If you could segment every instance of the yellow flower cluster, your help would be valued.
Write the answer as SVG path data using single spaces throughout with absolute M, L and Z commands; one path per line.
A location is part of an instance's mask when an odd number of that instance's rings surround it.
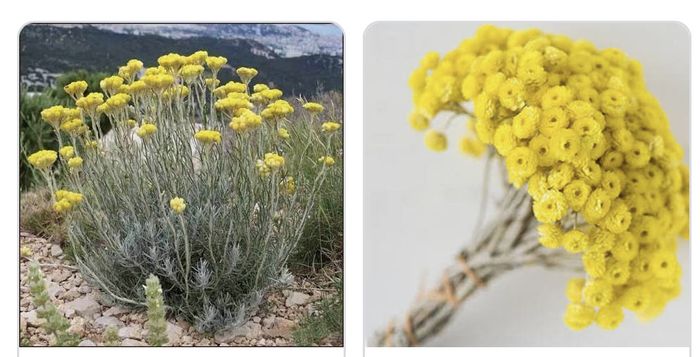
M 57 155 L 56 151 L 50 150 L 41 150 L 34 153 L 29 156 L 27 160 L 31 165 L 39 169 L 46 169 L 50 168 L 57 159 Z
M 229 127 L 238 134 L 263 126 L 263 119 L 270 119 L 266 128 L 274 138 L 288 139 L 290 135 L 282 120 L 294 112 L 294 107 L 282 98 L 284 92 L 264 84 L 250 84 L 258 72 L 255 68 L 240 67 L 235 70 L 241 82 L 231 81 L 221 86 L 216 73 L 227 64 L 227 58 L 209 56 L 207 51 L 198 51 L 188 56 L 171 53 L 159 57 L 157 66 L 145 68 L 144 63 L 137 59 L 132 59 L 118 69 L 118 74 L 103 78 L 99 83 L 102 93 L 84 93 L 89 88 L 86 81 L 76 81 L 64 86 L 64 91 L 75 101 L 75 109 L 56 106 L 44 109 L 41 113 L 42 119 L 54 129 L 59 143 L 58 152 L 51 150 L 41 150 L 27 157 L 28 162 L 35 168 L 48 171 L 60 156 L 62 162 L 72 174 L 69 180 L 78 179 L 78 169 L 93 161 L 92 150 L 100 149 L 103 134 L 97 125 L 105 114 L 115 130 L 127 129 L 126 135 L 133 128 L 136 135 L 145 140 L 164 127 L 159 124 L 160 108 L 170 106 L 179 111 L 193 105 L 194 100 L 183 99 L 193 93 L 198 101 L 212 98 L 214 108 L 222 114 L 211 112 L 214 121 L 207 122 L 205 117 L 201 118 L 205 128 L 215 126 L 217 130 L 199 130 L 194 133 L 194 139 L 206 145 L 220 144 L 222 140 L 218 119 L 230 120 Z M 284 170 L 285 158 L 276 152 L 268 152 L 255 164 L 259 174 L 265 176 Z M 82 194 L 65 190 L 55 191 L 54 210 L 59 213 L 68 212 L 83 199 Z M 292 176 L 279 176 L 284 178 L 279 183 L 280 190 L 288 194 L 296 192 L 297 184 Z M 186 205 L 184 199 L 177 197 L 170 200 L 171 210 L 178 214 L 184 212 Z M 326 133 L 336 131 L 341 127 L 339 123 L 325 122 L 320 129 Z M 324 109 L 319 103 L 307 103 L 307 109 L 318 114 Z M 71 145 L 63 145 L 61 132 L 69 134 Z M 49 185 L 55 190 L 55 179 L 46 176 Z M 141 110 L 152 104 L 154 112 Z M 92 125 L 91 129 L 85 124 L 86 116 Z M 79 156 L 85 150 L 85 160 Z M 169 121 L 164 129 L 171 129 Z M 255 137 L 256 146 L 260 139 Z
M 83 163 L 83 159 L 80 157 L 71 157 L 67 162 L 68 167 L 71 169 L 77 169 L 81 167 Z
M 221 143 L 222 137 L 220 132 L 213 130 L 199 130 L 195 135 L 195 139 L 205 144 Z
M 329 156 L 322 156 L 317 160 L 321 163 L 326 166 L 331 166 L 335 164 L 335 160 L 333 157 Z
M 239 115 L 232 118 L 230 124 L 229 122 L 229 127 L 235 131 L 241 133 L 251 129 L 254 129 L 262 124 L 262 118 L 250 109 L 244 108 L 238 111 Z
M 624 318 L 623 308 L 634 312 L 643 319 L 659 315 L 667 302 L 679 294 L 681 269 L 676 257 L 676 236 L 688 233 L 689 185 L 688 168 L 682 164 L 683 151 L 671 132 L 667 117 L 656 99 L 646 88 L 640 63 L 628 57 L 619 48 L 598 49 L 588 41 L 543 33 L 538 29 L 518 30 L 482 26 L 475 35 L 441 58 L 437 53 L 428 53 L 409 79 L 415 109 L 408 119 L 411 127 L 425 132 L 425 144 L 430 150 L 443 151 L 448 147 L 444 133 L 430 128 L 433 120 L 440 111 L 469 115 L 467 134 L 460 144 L 463 152 L 480 155 L 489 144 L 504 158 L 510 182 L 517 188 L 525 184 L 533 200 L 533 214 L 540 223 L 541 244 L 549 248 L 562 248 L 581 257 L 587 277 L 571 280 L 566 294 L 571 302 L 563 319 L 571 329 L 581 329 L 594 322 L 603 328 L 614 329 Z
M 266 153 L 264 157 L 264 161 L 265 165 L 266 165 L 272 169 L 277 169 L 285 165 L 285 158 L 280 155 L 276 153 Z
M 269 104 L 261 111 L 260 116 L 265 119 L 281 119 L 294 112 L 294 108 L 288 102 L 284 100 L 279 99 Z
M 293 177 L 289 176 L 287 176 L 281 183 L 281 185 L 284 191 L 288 194 L 294 194 L 296 191 L 296 183 Z
M 331 121 L 326 121 L 328 122 L 324 122 L 321 126 L 322 132 L 332 133 L 340 129 L 341 125 L 339 123 Z
M 183 198 L 179 197 L 175 197 L 171 199 L 169 203 L 171 208 L 173 212 L 177 214 L 181 214 L 185 210 L 186 206 L 185 200 Z
M 324 108 L 321 104 L 313 102 L 308 102 L 303 105 L 303 108 L 307 110 L 312 113 L 321 113 L 324 109 Z
M 85 81 L 80 80 L 82 81 L 77 81 L 67 84 L 69 85 L 64 86 L 64 91 L 75 100 L 76 100 L 81 97 L 82 97 L 85 91 L 88 87 L 88 83 Z
M 146 138 L 156 133 L 157 129 L 156 124 L 147 123 L 142 125 L 138 128 L 136 132 L 138 136 L 145 139 Z
M 83 198 L 82 194 L 70 191 L 64 190 L 59 190 L 55 192 L 55 202 L 53 206 L 54 211 L 58 213 L 64 213 L 69 211 L 76 205 L 81 202 Z
M 59 153 L 62 158 L 66 159 L 66 160 L 74 157 L 75 155 L 75 150 L 73 146 L 64 146 L 59 149 Z
M 236 72 L 243 83 L 248 84 L 258 73 L 257 69 L 245 67 L 240 67 L 238 68 L 237 68 Z

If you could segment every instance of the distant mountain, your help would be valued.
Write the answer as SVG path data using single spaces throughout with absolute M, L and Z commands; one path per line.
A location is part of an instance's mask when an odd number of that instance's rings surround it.
M 339 30 L 335 36 L 326 32 L 312 31 L 299 25 L 291 24 L 93 24 L 91 25 L 62 25 L 66 26 L 93 26 L 101 29 L 124 34 L 142 35 L 146 34 L 162 36 L 177 39 L 196 37 L 210 37 L 222 39 L 250 39 L 265 45 L 281 57 L 294 57 L 317 54 L 342 55 L 342 35 Z
M 342 57 L 333 55 L 321 54 L 292 57 L 282 57 L 266 46 L 254 40 L 237 38 L 192 37 L 177 38 L 146 34 L 126 34 L 87 25 L 76 26 L 35 24 L 26 26 L 20 33 L 20 75 L 25 84 L 40 86 L 42 81 L 46 84 L 58 74 L 72 70 L 82 69 L 114 73 L 120 65 L 132 58 L 139 58 L 148 66 L 156 65 L 158 56 L 171 52 L 188 54 L 205 48 L 212 55 L 219 55 L 227 57 L 231 66 L 255 67 L 261 71 L 255 82 L 272 84 L 289 94 L 300 95 L 311 95 L 320 87 L 326 90 L 342 90 L 343 80 L 343 71 Z M 233 67 L 222 71 L 220 77 L 223 81 L 233 79 Z

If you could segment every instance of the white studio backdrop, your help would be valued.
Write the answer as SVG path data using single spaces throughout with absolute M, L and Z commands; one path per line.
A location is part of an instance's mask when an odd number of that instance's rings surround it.
M 459 153 L 456 142 L 464 130 L 463 123 L 453 123 L 449 133 L 450 147 L 446 153 L 431 153 L 423 146 L 423 136 L 410 128 L 406 121 L 412 106 L 407 78 L 425 53 L 433 50 L 444 54 L 475 33 L 481 22 L 379 22 L 366 29 L 364 40 L 364 331 L 366 340 L 394 318 L 400 321 L 422 286 L 432 288 L 460 247 L 469 241 L 478 215 L 485 160 L 471 158 Z M 684 270 L 682 295 L 667 305 L 665 312 L 655 320 L 644 323 L 628 312 L 622 325 L 616 331 L 607 331 L 594 326 L 579 332 L 570 331 L 561 321 L 566 302 L 564 294 L 566 283 L 575 273 L 529 268 L 505 274 L 468 300 L 441 334 L 429 342 L 428 346 L 690 346 L 690 270 L 688 241 L 679 242 L 679 259 Z M 617 47 L 643 64 L 647 85 L 666 111 L 677 139 L 689 154 L 690 36 L 686 26 L 673 22 L 519 22 L 493 24 L 518 29 L 537 27 L 548 33 L 566 34 L 574 39 L 584 38 L 593 42 L 598 48 Z

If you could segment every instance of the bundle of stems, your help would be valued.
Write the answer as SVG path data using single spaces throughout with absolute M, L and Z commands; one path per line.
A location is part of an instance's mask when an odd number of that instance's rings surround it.
M 417 300 L 400 320 L 392 320 L 387 324 L 385 329 L 378 331 L 370 342 L 370 346 L 401 347 L 422 345 L 430 338 L 439 334 L 447 325 L 463 303 L 498 277 L 508 272 L 521 268 L 534 266 L 580 270 L 580 264 L 562 249 L 547 249 L 539 243 L 537 229 L 538 223 L 532 212 L 532 201 L 525 186 L 518 190 L 503 180 L 504 194 L 495 207 L 498 214 L 485 225 L 481 224 L 482 218 L 478 219 L 473 239 L 458 252 L 454 262 L 445 268 L 441 281 L 432 290 L 419 293 Z M 488 194 L 488 185 L 484 185 L 481 212 L 485 211 Z M 487 169 L 484 177 L 487 184 L 493 178 Z M 490 153 L 487 165 L 488 169 L 494 155 Z M 573 217 L 566 225 L 574 225 Z

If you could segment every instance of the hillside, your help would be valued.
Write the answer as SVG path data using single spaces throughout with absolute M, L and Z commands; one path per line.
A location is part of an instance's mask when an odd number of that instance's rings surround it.
M 224 39 L 204 37 L 172 38 L 149 34 L 126 34 L 97 28 L 93 26 L 56 26 L 36 24 L 27 26 L 20 32 L 20 75 L 25 84 L 40 86 L 42 81 L 47 82 L 56 75 L 70 70 L 83 69 L 94 71 L 115 72 L 117 68 L 131 58 L 139 58 L 148 66 L 155 65 L 158 56 L 170 52 L 188 54 L 201 49 L 207 49 L 211 55 L 219 55 L 227 57 L 232 65 L 258 68 L 261 72 L 256 81 L 262 83 L 272 83 L 289 94 L 300 95 L 312 95 L 320 85 L 325 90 L 343 90 L 342 57 L 322 54 L 283 58 L 266 46 L 254 40 L 238 39 Z M 232 79 L 232 67 L 222 72 L 221 79 L 226 80 Z

